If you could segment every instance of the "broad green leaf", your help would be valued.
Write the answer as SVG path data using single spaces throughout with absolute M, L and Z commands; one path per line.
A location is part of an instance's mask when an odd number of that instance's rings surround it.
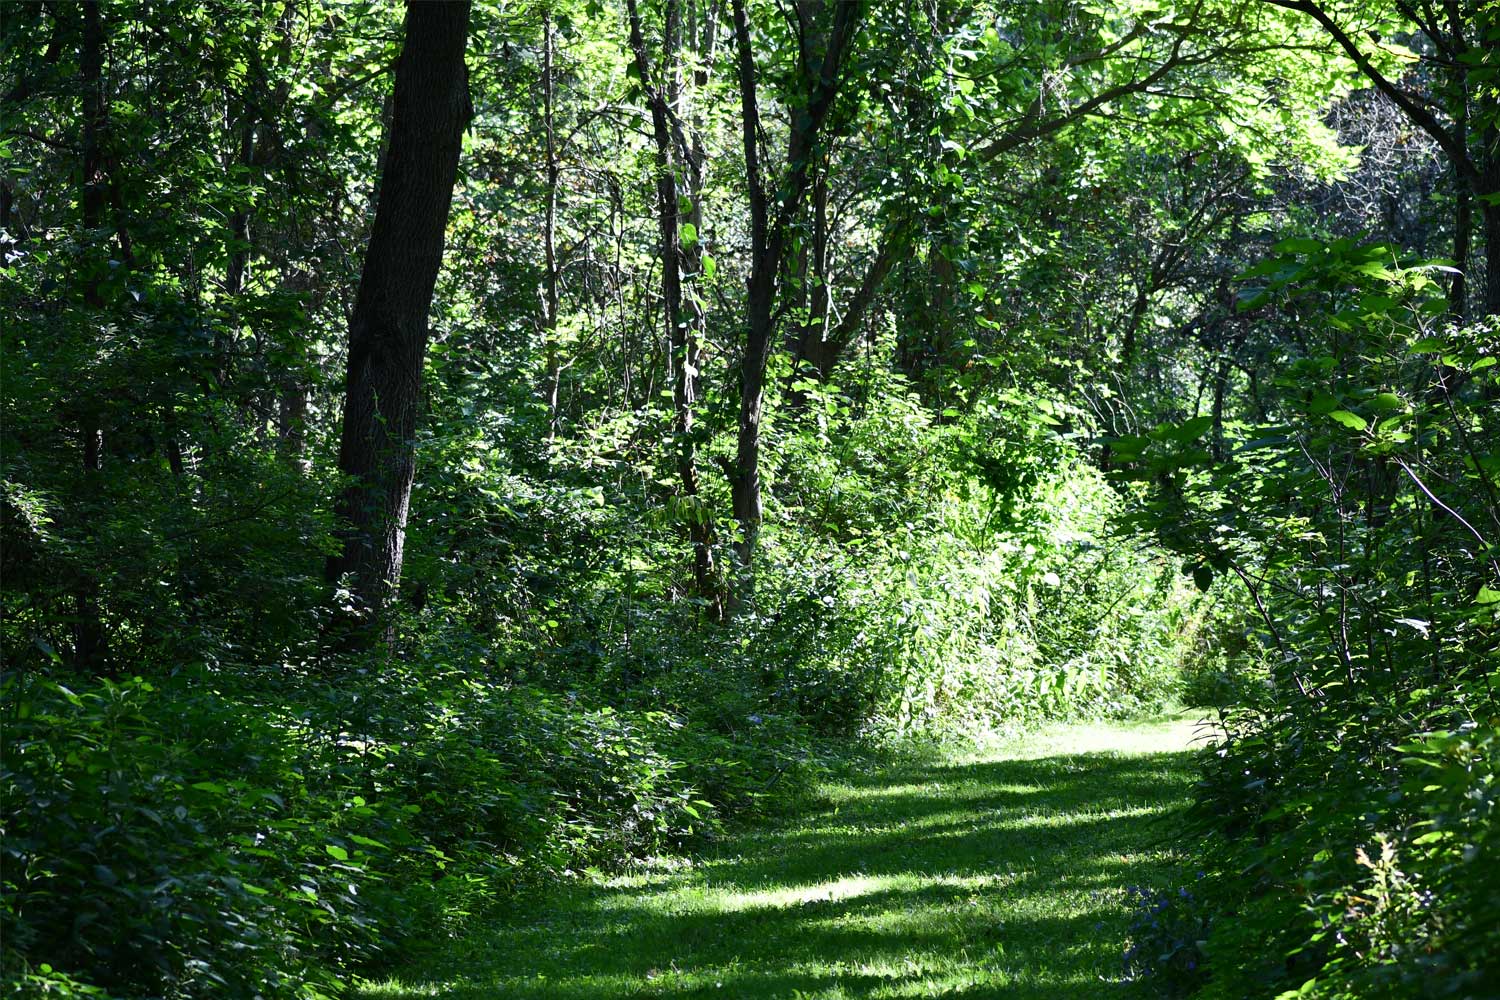
M 1334 410 L 1328 416 L 1338 423 L 1353 430 L 1362 431 L 1366 429 L 1368 425 L 1365 419 L 1347 410 Z

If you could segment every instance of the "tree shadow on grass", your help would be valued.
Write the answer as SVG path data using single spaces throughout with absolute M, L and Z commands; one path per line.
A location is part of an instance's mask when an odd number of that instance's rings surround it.
M 487 931 L 429 962 L 417 981 L 369 989 L 371 999 L 429 996 L 594 1000 L 623 996 L 841 998 L 928 996 L 1058 998 L 1119 996 L 1127 990 L 1117 977 L 1127 915 L 1121 889 L 1169 874 L 1160 849 L 1170 831 L 1162 820 L 1186 798 L 1191 755 L 1185 752 L 1131 756 L 1075 755 L 951 765 L 912 765 L 848 779 L 813 813 L 727 839 L 694 870 L 651 881 L 567 888 L 503 917 Z

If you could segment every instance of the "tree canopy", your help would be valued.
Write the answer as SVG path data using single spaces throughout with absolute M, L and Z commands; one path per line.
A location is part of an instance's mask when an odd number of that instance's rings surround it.
M 530 880 L 698 848 L 733 818 L 767 811 L 852 747 L 1190 705 L 1217 710 L 1191 813 L 1180 820 L 1183 869 L 1204 873 L 1172 941 L 1138 925 L 1124 976 L 1203 997 L 1489 997 L 1500 987 L 1500 844 L 1495 831 L 1500 672 L 1500 5 L 1494 0 L 350 0 L 50 0 L 0 9 L 0 328 L 4 744 L 0 969 L 14 995 L 326 997 L 401 951 L 456 934 Z

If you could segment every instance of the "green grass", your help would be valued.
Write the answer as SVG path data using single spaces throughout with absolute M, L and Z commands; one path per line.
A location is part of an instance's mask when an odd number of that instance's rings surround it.
M 365 985 L 366 1000 L 430 997 L 589 1000 L 618 997 L 835 998 L 960 997 L 1089 998 L 1127 995 L 1132 988 L 1118 981 L 1126 924 L 1125 885 L 1165 883 L 1173 877 L 1167 815 L 1184 804 L 1190 783 L 1191 724 L 1181 719 L 1134 726 L 1063 727 L 924 760 L 909 760 L 827 784 L 815 805 L 796 817 L 726 838 L 707 858 L 674 870 L 565 886 L 515 908 L 487 929 L 386 983 Z

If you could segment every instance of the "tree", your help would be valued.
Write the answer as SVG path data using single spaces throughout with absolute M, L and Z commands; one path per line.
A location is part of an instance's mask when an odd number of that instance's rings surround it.
M 1393 0 L 1393 9 L 1358 3 L 1353 11 L 1338 11 L 1327 0 L 1266 0 L 1271 4 L 1308 15 L 1320 26 L 1372 84 L 1395 103 L 1411 122 L 1436 141 L 1451 166 L 1458 190 L 1453 253 L 1461 272 L 1468 260 L 1472 201 L 1479 201 L 1485 237 L 1486 277 L 1482 311 L 1487 315 L 1500 314 L 1500 111 L 1496 97 L 1496 35 L 1500 30 L 1500 11 L 1492 4 L 1451 0 L 1439 5 Z M 1379 32 L 1395 17 L 1413 23 L 1434 51 L 1431 62 L 1445 79 L 1448 96 L 1446 122 L 1441 104 L 1392 80 L 1381 66 L 1390 59 Z M 1465 283 L 1461 274 L 1450 291 L 1450 310 L 1464 314 Z M 1366 30 L 1373 44 L 1368 48 L 1359 42 L 1351 17 L 1374 22 Z
M 350 480 L 335 506 L 342 551 L 328 559 L 324 575 L 333 583 L 350 573 L 353 598 L 360 612 L 373 612 L 385 606 L 399 585 L 407 517 L 415 469 L 415 437 L 433 291 L 439 270 L 464 129 L 472 113 L 464 55 L 471 4 L 466 0 L 408 4 L 404 47 L 396 68 L 390 137 L 372 230 L 350 325 L 339 469 Z
M 762 518 L 760 459 L 765 377 L 774 342 L 778 298 L 794 222 L 805 200 L 824 125 L 831 111 L 865 5 L 857 0 L 835 4 L 826 13 L 821 4 L 804 0 L 794 5 L 798 44 L 797 81 L 801 89 L 794 103 L 783 172 L 770 184 L 761 160 L 761 120 L 757 88 L 758 75 L 745 0 L 733 0 L 732 8 L 737 49 L 744 152 L 751 235 L 750 273 L 747 286 L 745 332 L 739 382 L 740 399 L 735 461 L 729 469 L 734 514 L 740 529 L 734 547 L 746 587 L 752 579 L 753 554 Z
M 714 554 L 715 531 L 711 512 L 702 499 L 696 456 L 695 409 L 704 330 L 704 309 L 696 291 L 683 285 L 703 278 L 706 268 L 702 250 L 704 181 L 707 163 L 700 129 L 683 121 L 684 102 L 689 98 L 680 63 L 682 12 L 677 0 L 666 1 L 662 35 L 662 80 L 653 82 L 637 2 L 626 0 L 633 65 L 651 112 L 655 150 L 656 189 L 664 316 L 668 332 L 673 402 L 672 444 L 693 553 L 695 586 L 699 597 L 707 602 L 711 619 L 721 619 L 724 611 L 723 583 Z M 711 5 L 703 4 L 700 24 L 698 4 L 692 4 L 686 29 L 698 48 L 702 67 L 694 73 L 694 86 L 702 87 L 714 61 L 716 21 Z

